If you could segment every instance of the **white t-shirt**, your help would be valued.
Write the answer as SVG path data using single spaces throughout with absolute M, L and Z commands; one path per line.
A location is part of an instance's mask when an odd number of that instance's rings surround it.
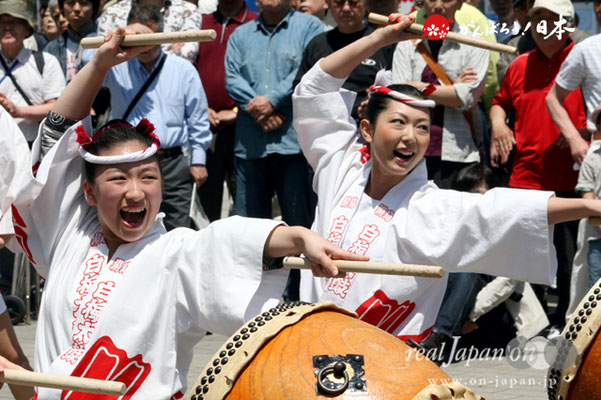
M 356 125 L 350 114 L 355 94 L 340 88 L 345 79 L 336 79 L 324 73 L 317 64 L 302 79 L 293 96 L 294 122 L 300 146 L 315 172 L 313 187 L 318 195 L 316 218 L 312 230 L 345 249 L 368 256 L 374 261 L 443 266 L 446 272 L 476 272 L 506 276 L 521 280 L 549 284 L 557 271 L 552 240 L 552 229 L 547 222 L 547 205 L 551 192 L 509 189 L 494 189 L 483 195 L 439 189 L 427 179 L 425 161 L 421 161 L 411 173 L 380 200 L 372 199 L 363 192 L 371 171 L 371 161 L 366 161 L 364 146 L 357 142 Z M 357 312 L 359 318 L 404 339 L 410 337 L 419 340 L 427 336 L 435 321 L 446 288 L 447 274 L 442 279 L 364 274 L 349 274 L 343 279 L 314 278 L 302 272 L 301 279 L 301 299 L 309 301 L 331 300 L 346 309 Z
M 124 381 L 132 400 L 182 398 L 186 385 L 186 379 L 194 345 L 209 331 L 228 335 L 265 308 L 276 306 L 286 281 L 287 272 L 283 270 L 262 272 L 262 255 L 265 241 L 278 222 L 235 217 L 217 222 L 201 231 L 179 228 L 167 233 L 159 217 L 148 233 L 138 241 L 121 245 L 110 260 L 96 211 L 84 201 L 82 187 L 82 160 L 79 153 L 73 126 L 50 151 L 43 160 L 37 174 L 15 200 L 17 226 L 23 230 L 21 237 L 25 250 L 43 276 L 47 278 L 36 334 L 35 369 L 41 372 Z M 39 389 L 37 399 L 94 399 L 94 395 L 73 393 L 61 395 L 61 390 Z M 40 149 L 36 141 L 34 152 L 36 159 Z M 85 122 L 89 132 L 89 117 Z
M 561 88 L 572 91 L 581 86 L 582 92 L 587 111 L 587 128 L 594 132 L 596 129 L 595 124 L 591 119 L 591 115 L 594 110 L 601 102 L 601 33 L 588 38 L 577 44 L 573 48 L 566 58 L 555 81 Z
M 79 63 L 77 60 L 77 56 L 79 48 L 79 44 L 67 38 L 66 43 L 66 81 L 70 82 L 77 73 L 79 69 Z
M 43 76 L 39 73 L 32 51 L 28 49 L 23 48 L 19 53 L 14 61 L 10 61 L 4 58 L 5 63 L 9 69 L 17 62 L 11 72 L 18 84 L 28 97 L 33 105 L 38 105 L 43 104 L 49 100 L 58 98 L 65 87 L 65 77 L 58 61 L 54 56 L 48 53 L 43 53 L 44 61 Z M 29 105 L 17 90 L 10 78 L 7 75 L 0 84 L 0 93 L 2 93 L 16 105 L 25 106 Z M 31 142 L 36 138 L 39 122 L 36 121 L 19 118 L 15 120 L 25 136 L 26 140 Z M 0 71 L 4 77 L 6 72 L 2 66 L 0 66 Z

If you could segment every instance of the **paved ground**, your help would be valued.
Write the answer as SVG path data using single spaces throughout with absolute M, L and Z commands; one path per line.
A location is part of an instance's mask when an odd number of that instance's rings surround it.
M 507 360 L 491 359 L 487 360 L 475 360 L 453 364 L 443 368 L 449 375 L 470 387 L 478 394 L 484 396 L 488 400 L 512 400 L 517 399 L 540 400 L 547 399 L 546 392 L 544 386 L 546 370 L 528 369 L 518 369 L 511 366 Z M 206 363 L 227 338 L 217 335 L 211 335 L 202 340 L 195 348 L 195 357 L 188 378 L 190 385 L 194 383 Z M 15 328 L 17 335 L 24 350 L 28 357 L 33 360 L 35 329 L 35 321 L 30 325 L 21 324 Z M 12 397 L 8 388 L 4 387 L 0 392 L 0 400 L 11 399 Z

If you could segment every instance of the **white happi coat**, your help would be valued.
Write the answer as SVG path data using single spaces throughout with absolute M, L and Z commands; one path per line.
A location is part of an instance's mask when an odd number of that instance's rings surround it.
M 12 220 L 11 205 L 17 194 L 21 185 L 29 174 L 31 168 L 30 153 L 28 146 L 23 134 L 14 120 L 4 108 L 0 107 L 0 169 L 2 172 L 0 174 L 0 234 L 13 234 L 14 230 Z
M 495 189 L 483 195 L 439 189 L 428 180 L 425 161 L 421 161 L 411 173 L 380 200 L 371 199 L 364 191 L 369 178 L 372 164 L 366 160 L 366 149 L 357 140 L 357 127 L 350 114 L 355 94 L 340 88 L 344 80 L 335 78 L 323 72 L 318 63 L 303 78 L 293 94 L 294 123 L 302 150 L 315 171 L 314 188 L 318 195 L 318 203 L 313 230 L 345 249 L 368 256 L 374 261 L 443 266 L 447 272 L 476 272 L 510 277 L 531 282 L 550 283 L 556 271 L 555 252 L 552 243 L 552 229 L 547 222 L 547 202 L 552 193 L 527 190 Z M 446 288 L 447 274 L 441 279 L 351 273 L 341 279 L 315 278 L 303 271 L 301 276 L 301 299 L 311 301 L 332 300 L 342 307 L 357 313 L 361 319 L 404 339 L 410 337 L 419 340 L 428 335 L 435 321 Z
M 96 211 L 85 202 L 82 189 L 83 161 L 78 152 L 75 133 L 71 127 L 44 158 L 36 176 L 15 201 L 15 225 L 20 228 L 25 251 L 47 279 L 36 335 L 35 369 L 41 372 L 124 381 L 129 389 L 123 399 L 180 399 L 183 395 L 193 347 L 207 331 L 229 335 L 264 308 L 276 305 L 286 283 L 286 270 L 262 272 L 262 257 L 265 240 L 278 223 L 273 221 L 233 218 L 214 223 L 200 232 L 181 228 L 167 233 L 159 217 L 145 237 L 138 241 L 121 245 L 110 260 Z M 59 390 L 39 389 L 37 399 L 92 399 L 95 395 L 76 393 L 63 393 Z M 86 130 L 91 131 L 88 118 Z

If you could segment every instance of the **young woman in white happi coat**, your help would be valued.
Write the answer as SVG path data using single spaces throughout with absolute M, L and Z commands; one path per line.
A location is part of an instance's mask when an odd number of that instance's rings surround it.
M 448 272 L 476 272 L 510 277 L 518 280 L 550 284 L 556 272 L 555 252 L 551 241 L 553 224 L 601 213 L 601 202 L 555 198 L 551 192 L 527 190 L 494 189 L 483 195 L 439 189 L 429 181 L 423 156 L 428 146 L 431 112 L 434 102 L 411 86 L 373 87 L 365 119 L 360 122 L 359 129 L 368 147 L 358 143 L 357 127 L 350 114 L 355 94 L 340 88 L 346 77 L 363 60 L 385 45 L 416 36 L 402 31 L 411 23 L 410 17 L 394 15 L 398 23 L 381 28 L 321 60 L 302 78 L 293 95 L 294 123 L 301 148 L 315 172 L 313 186 L 319 198 L 313 230 L 344 249 L 367 256 L 376 261 L 443 266 Z M 301 300 L 332 300 L 346 309 L 357 312 L 361 319 L 405 340 L 409 338 L 419 341 L 428 335 L 434 323 L 445 291 L 447 275 L 443 279 L 383 276 L 349 273 L 345 278 L 325 279 L 301 274 Z M 452 87 L 436 86 L 437 96 L 445 96 Z
M 194 344 L 209 331 L 228 335 L 262 310 L 276 305 L 283 291 L 287 273 L 283 270 L 261 271 L 270 259 L 303 252 L 313 261 L 315 274 L 323 276 L 337 274 L 331 258 L 359 258 L 331 244 L 306 228 L 282 226 L 279 222 L 235 217 L 217 222 L 201 231 L 180 228 L 167 233 L 158 214 L 161 200 L 161 175 L 155 154 L 159 145 L 151 124 L 145 122 L 135 127 L 121 122 L 92 136 L 88 111 L 107 71 L 114 65 L 129 59 L 149 47 L 121 49 L 119 35 L 109 35 L 107 41 L 67 87 L 44 123 L 43 132 L 34 149 L 34 162 L 58 139 L 42 160 L 35 177 L 30 174 L 14 200 L 15 232 L 25 252 L 47 280 L 36 335 L 35 370 L 42 372 L 123 381 L 128 389 L 123 399 L 166 399 L 183 397 Z M 63 393 L 59 390 L 40 388 L 37 399 L 92 399 L 92 394 Z M 63 128 L 83 118 L 63 133 Z M 0 363 L 5 368 L 15 367 L 7 363 Z

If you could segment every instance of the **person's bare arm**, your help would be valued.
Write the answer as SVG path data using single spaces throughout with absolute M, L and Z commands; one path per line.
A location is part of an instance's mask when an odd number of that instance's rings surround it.
M 368 261 L 368 257 L 359 255 L 343 250 L 334 244 L 329 242 L 317 234 L 306 228 L 298 226 L 288 226 L 280 225 L 273 230 L 267 240 L 264 247 L 264 258 L 275 258 L 293 255 L 303 254 L 313 262 L 312 271 L 315 276 L 326 277 L 334 277 L 339 275 L 338 269 L 333 265 L 333 260 L 337 259 L 341 259 L 363 261 Z
M 546 98 L 546 104 L 549 112 L 554 122 L 567 142 L 570 148 L 571 154 L 575 162 L 581 165 L 588 150 L 589 145 L 587 143 L 573 124 L 567 111 L 563 103 L 570 91 L 567 90 L 554 83 Z
M 601 200 L 586 198 L 581 199 L 567 198 L 561 198 L 553 196 L 549 198 L 548 207 L 548 224 L 556 224 L 569 221 L 576 220 L 593 216 L 597 216 L 601 217 Z
M 81 120 L 89 114 L 94 99 L 102 85 L 106 75 L 111 67 L 120 63 L 128 61 L 140 53 L 149 50 L 153 46 L 141 46 L 121 48 L 120 44 L 126 29 L 121 27 L 105 36 L 105 42 L 96 52 L 92 60 L 79 71 L 65 89 L 54 105 L 52 111 L 65 117 L 72 120 Z
M 506 123 L 507 114 L 504 109 L 499 105 L 495 104 L 491 106 L 490 117 L 492 127 L 491 130 L 491 141 L 490 148 L 491 164 L 495 167 L 506 163 L 510 152 L 516 143 L 514 133 Z
M 360 39 L 345 47 L 329 55 L 320 62 L 320 66 L 323 71 L 332 76 L 338 78 L 346 78 L 362 61 L 371 56 L 379 49 L 387 45 L 401 41 L 416 38 L 420 36 L 403 31 L 413 22 L 413 18 L 405 15 L 397 14 L 391 14 L 390 19 L 398 22 L 378 29 L 369 35 Z

